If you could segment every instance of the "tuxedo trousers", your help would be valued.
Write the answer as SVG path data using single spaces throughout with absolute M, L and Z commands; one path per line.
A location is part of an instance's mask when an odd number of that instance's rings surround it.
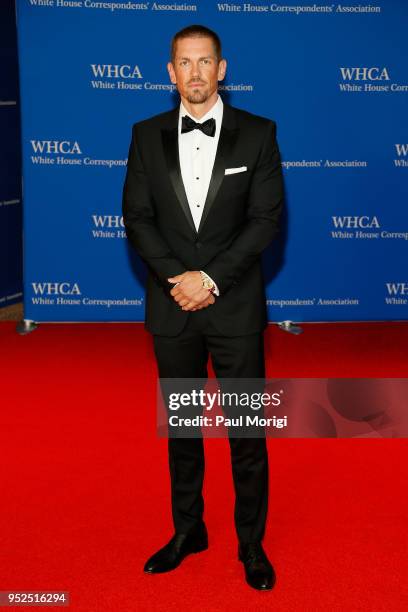
M 178 336 L 153 335 L 154 350 L 160 378 L 207 378 L 207 366 L 210 355 L 216 379 L 240 378 L 265 379 L 265 370 L 263 332 L 228 337 L 219 335 L 218 331 L 212 327 L 207 314 L 210 307 L 190 312 L 186 325 Z M 264 535 L 268 505 L 268 457 L 265 437 L 232 437 L 228 436 L 235 496 L 234 523 L 239 542 L 260 542 Z M 168 448 L 171 489 L 172 513 L 175 531 L 179 533 L 190 533 L 203 521 L 204 503 L 202 491 L 205 465 L 203 436 L 191 438 L 168 437 Z

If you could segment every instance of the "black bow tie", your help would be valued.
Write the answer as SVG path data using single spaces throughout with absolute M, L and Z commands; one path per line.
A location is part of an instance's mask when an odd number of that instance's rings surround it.
M 181 133 L 186 133 L 191 131 L 195 129 L 198 129 L 208 136 L 213 137 L 215 136 L 216 126 L 215 118 L 211 118 L 206 121 L 202 123 L 197 123 L 192 119 L 186 115 L 182 117 L 182 126 Z

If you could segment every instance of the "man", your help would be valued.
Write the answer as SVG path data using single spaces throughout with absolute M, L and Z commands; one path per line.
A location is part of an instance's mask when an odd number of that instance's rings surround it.
M 206 378 L 209 353 L 217 378 L 261 378 L 265 376 L 263 332 L 267 324 L 265 294 L 260 255 L 276 235 L 283 202 L 282 173 L 274 122 L 232 107 L 222 102 L 217 89 L 226 72 L 226 61 L 222 58 L 220 40 L 216 33 L 203 26 L 189 26 L 174 35 L 168 72 L 181 97 L 180 107 L 137 123 L 133 127 L 123 194 L 123 216 L 128 238 L 147 266 L 146 327 L 152 334 L 160 378 Z M 238 557 L 244 563 L 246 580 L 254 589 L 271 589 L 275 581 L 274 571 L 261 544 L 265 528 L 268 498 L 268 462 L 265 438 L 229 437 L 235 493 L 235 525 L 238 538 Z M 172 501 L 172 510 L 175 532 L 170 541 L 146 562 L 144 570 L 152 574 L 175 569 L 189 553 L 205 550 L 208 545 L 207 531 L 203 520 L 203 498 L 204 454 L 202 438 L 168 438 Z

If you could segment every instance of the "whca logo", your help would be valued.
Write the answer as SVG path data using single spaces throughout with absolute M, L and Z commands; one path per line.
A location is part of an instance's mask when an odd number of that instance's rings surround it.
M 397 152 L 398 157 L 407 157 L 408 153 L 408 144 L 395 144 L 396 154 Z
M 91 69 L 93 73 L 94 77 L 99 78 L 120 79 L 118 78 L 127 79 L 142 79 L 143 77 L 140 69 L 138 65 L 100 64 L 91 64 Z
M 78 283 L 60 282 L 33 282 L 31 283 L 35 295 L 47 296 L 54 295 L 81 295 L 81 292 Z
M 386 283 L 386 287 L 387 289 L 388 295 L 393 296 L 408 296 L 408 282 L 399 282 L 395 283 Z
M 376 228 L 380 228 L 380 224 L 376 216 L 371 217 L 367 216 L 332 216 L 332 220 L 334 227 L 338 228 L 347 229 L 353 229 L 362 228 L 366 229 L 375 227 Z
M 92 217 L 94 225 L 99 228 L 123 228 L 125 227 L 123 219 L 123 216 L 117 215 L 96 215 L 95 213 Z
M 30 140 L 34 152 L 42 154 L 60 154 L 69 155 L 82 154 L 82 152 L 78 142 L 74 141 L 75 142 L 64 140 Z
M 389 81 L 390 79 L 387 68 L 371 67 L 340 67 L 341 76 L 344 81 Z

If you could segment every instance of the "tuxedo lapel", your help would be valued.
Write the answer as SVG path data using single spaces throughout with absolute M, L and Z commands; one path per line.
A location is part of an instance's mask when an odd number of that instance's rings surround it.
M 238 130 L 236 124 L 234 109 L 228 105 L 224 103 L 223 117 L 220 135 L 210 183 L 199 226 L 198 233 L 202 230 L 204 224 L 210 210 L 214 202 L 225 175 L 226 161 L 236 141 L 238 134 Z
M 190 226 L 196 236 L 201 230 L 215 199 L 223 180 L 226 166 L 226 160 L 236 140 L 238 133 L 235 117 L 234 109 L 228 105 L 224 103 L 223 117 L 220 135 L 214 165 L 207 195 L 199 227 L 197 232 L 191 212 L 182 178 L 180 166 L 178 140 L 178 122 L 179 108 L 174 109 L 171 113 L 168 127 L 162 130 L 162 143 L 168 171 L 169 175 L 174 191 Z
M 194 233 L 197 234 L 194 222 L 189 205 L 184 186 L 181 173 L 179 157 L 178 136 L 178 115 L 179 111 L 178 108 L 171 113 L 170 124 L 168 128 L 162 130 L 162 141 L 164 153 L 166 160 L 169 176 L 178 200 L 189 224 Z

